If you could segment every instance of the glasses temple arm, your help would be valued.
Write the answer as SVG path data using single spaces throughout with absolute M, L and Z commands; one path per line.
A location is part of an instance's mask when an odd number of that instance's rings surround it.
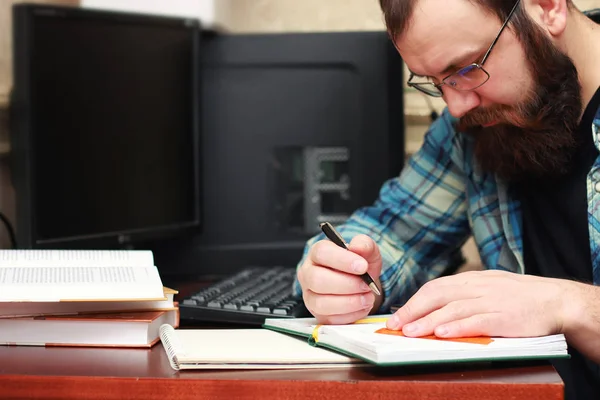
M 521 0 L 517 0 L 515 4 L 511 10 L 502 26 L 499 31 L 497 35 L 492 43 L 481 60 L 480 65 L 483 65 L 491 52 L 491 51 L 497 42 L 499 40 L 500 36 L 510 20 L 512 16 L 516 10 Z

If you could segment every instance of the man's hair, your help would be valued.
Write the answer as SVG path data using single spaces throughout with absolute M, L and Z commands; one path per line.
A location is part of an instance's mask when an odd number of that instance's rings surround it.
M 384 17 L 386 26 L 390 36 L 394 41 L 408 29 L 413 12 L 416 4 L 419 0 L 379 0 Z M 510 1 L 506 0 L 467 0 L 474 4 L 482 7 L 487 11 L 498 17 L 499 21 L 504 21 L 507 17 L 517 0 Z M 566 0 L 569 8 L 575 7 L 572 0 Z

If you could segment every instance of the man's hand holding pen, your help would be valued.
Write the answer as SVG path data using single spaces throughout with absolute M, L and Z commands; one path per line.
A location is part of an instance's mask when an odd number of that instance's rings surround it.
M 303 290 L 303 297 L 306 307 L 316 318 L 319 323 L 332 324 L 344 324 L 353 322 L 368 315 L 371 310 L 377 310 L 383 300 L 382 296 L 375 295 L 369 286 L 361 276 L 366 273 L 374 279 L 375 283 L 380 290 L 379 276 L 381 272 L 382 262 L 378 246 L 372 239 L 365 235 L 358 235 L 352 239 L 347 249 L 336 244 L 330 240 L 322 240 L 313 245 L 298 272 L 298 278 Z

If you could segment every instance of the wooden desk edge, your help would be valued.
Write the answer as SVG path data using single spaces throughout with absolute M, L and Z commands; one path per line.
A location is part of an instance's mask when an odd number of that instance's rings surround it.
M 181 377 L 177 379 L 167 378 L 108 377 L 66 376 L 0 375 L 0 398 L 50 398 L 73 399 L 127 399 L 162 400 L 169 398 L 185 399 L 258 399 L 306 400 L 312 397 L 322 398 L 325 393 L 327 399 L 361 400 L 374 397 L 383 400 L 446 399 L 501 400 L 510 399 L 537 400 L 564 400 L 564 388 L 562 383 L 508 383 L 462 382 L 398 381 L 385 380 L 377 381 L 352 381 L 254 380 L 243 379 L 237 380 L 199 379 Z M 490 385 L 498 386 L 490 391 Z

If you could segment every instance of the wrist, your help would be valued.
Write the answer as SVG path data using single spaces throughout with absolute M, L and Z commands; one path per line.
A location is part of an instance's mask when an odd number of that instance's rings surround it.
M 564 287 L 560 294 L 562 300 L 560 308 L 559 318 L 561 326 L 559 331 L 567 336 L 568 336 L 573 334 L 585 325 L 586 313 L 586 304 L 589 304 L 586 300 L 589 294 L 589 290 L 593 288 L 589 285 L 572 281 L 564 281 Z

